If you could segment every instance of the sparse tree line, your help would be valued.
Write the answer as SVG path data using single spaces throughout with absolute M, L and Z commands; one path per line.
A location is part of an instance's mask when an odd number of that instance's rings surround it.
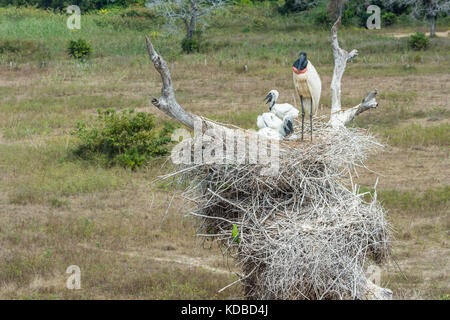
M 371 14 L 367 12 L 367 7 L 372 4 L 381 7 L 383 26 L 393 25 L 401 17 L 414 17 L 415 19 L 428 20 L 430 25 L 430 35 L 435 36 L 436 20 L 440 17 L 448 16 L 450 9 L 450 0 L 321 0 L 286 0 L 282 1 L 276 0 L 0 0 L 0 6 L 33 6 L 46 9 L 64 10 L 68 5 L 78 5 L 82 11 L 97 10 L 110 7 L 118 7 L 141 6 L 153 11 L 157 15 L 161 16 L 172 26 L 182 25 L 185 30 L 185 39 L 183 43 L 183 48 L 185 52 L 198 51 L 201 41 L 198 37 L 197 26 L 201 20 L 213 12 L 226 6 L 245 7 L 257 6 L 262 3 L 267 11 L 277 11 L 281 14 L 297 14 L 307 12 L 307 18 L 316 25 L 321 25 L 328 28 L 337 16 L 341 16 L 342 25 L 358 25 L 365 28 L 367 20 Z
M 0 0 L 0 6 L 35 6 L 39 8 L 63 10 L 70 5 L 78 5 L 83 11 L 90 10 L 98 10 L 103 8 L 112 7 L 144 6 L 148 5 L 157 6 L 170 18 L 182 18 L 178 12 L 182 11 L 183 21 L 187 24 L 188 38 L 192 37 L 192 29 L 189 25 L 195 25 L 199 17 L 225 4 L 247 7 L 264 3 L 269 3 L 279 12 L 283 14 L 296 13 L 306 11 L 314 11 L 317 23 L 330 24 L 340 12 L 343 24 L 358 24 L 363 26 L 368 16 L 366 9 L 369 5 L 377 5 L 382 9 L 383 19 L 386 25 L 392 24 L 400 15 L 408 15 L 417 18 L 430 20 L 432 34 L 435 27 L 435 22 L 439 17 L 448 15 L 450 7 L 450 0 L 331 0 L 205 0 Z M 193 9 L 197 10 L 196 14 L 192 14 Z M 186 19 L 187 11 L 190 16 Z

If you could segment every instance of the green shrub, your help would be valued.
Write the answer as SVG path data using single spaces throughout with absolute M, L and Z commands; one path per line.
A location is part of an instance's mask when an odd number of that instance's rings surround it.
M 390 26 L 397 22 L 397 17 L 394 13 L 390 12 L 385 12 L 384 14 L 383 12 L 382 19 L 383 25 L 388 26 Z
M 85 40 L 81 39 L 77 40 L 70 40 L 67 51 L 69 55 L 73 58 L 81 60 L 83 60 L 87 58 L 91 55 L 91 44 Z
M 200 31 L 194 31 L 191 39 L 185 38 L 182 41 L 181 46 L 184 53 L 188 53 L 199 52 L 203 47 L 208 45 L 208 44 L 204 42 L 202 36 L 202 32 Z
M 183 52 L 188 53 L 188 54 L 194 52 L 199 52 L 200 48 L 200 42 L 196 39 L 193 38 L 191 39 L 186 38 L 182 40 L 182 44 L 181 44 Z
M 17 62 L 30 61 L 28 60 L 44 61 L 49 58 L 49 50 L 38 42 L 32 40 L 8 39 L 0 40 L 0 59 L 8 62 L 12 61 Z
M 267 28 L 268 24 L 267 19 L 266 19 L 262 17 L 255 17 L 253 20 L 252 25 L 253 23 L 253 28 L 257 30 L 262 30 Z
M 88 126 L 86 123 L 77 123 L 77 129 L 71 133 L 80 139 L 81 143 L 76 150 L 75 153 L 85 159 L 94 159 L 99 157 L 105 161 L 107 165 L 121 165 L 121 166 L 134 169 L 141 166 L 147 162 L 152 158 L 158 156 L 166 155 L 169 151 L 168 147 L 171 142 L 171 133 L 174 128 L 172 124 L 167 122 L 159 130 L 156 126 L 153 114 L 141 112 L 136 113 L 132 110 L 126 110 L 119 114 L 112 109 L 108 109 L 104 111 L 98 109 L 98 117 L 93 125 Z
M 36 6 L 40 8 L 51 9 L 55 9 L 64 10 L 67 6 L 72 5 L 78 5 L 83 12 L 89 10 L 97 10 L 106 7 L 111 6 L 112 2 L 116 6 L 126 7 L 144 2 L 141 0 L 116 0 L 112 1 L 102 0 L 42 0 L 0 0 L 0 6 L 6 6 L 10 5 L 17 6 Z
M 238 0 L 235 2 L 235 6 L 240 7 L 251 7 L 253 6 L 253 2 L 250 0 Z
M 305 11 L 311 8 L 312 7 L 317 5 L 316 1 L 310 0 L 286 0 L 283 6 L 278 7 L 278 11 L 283 14 L 287 14 L 288 13 Z
M 426 50 L 428 47 L 430 42 L 429 40 L 424 33 L 418 32 L 416 32 L 416 33 L 410 36 L 408 40 L 408 46 L 414 50 Z
M 367 21 L 371 15 L 371 14 L 364 11 L 365 12 L 361 12 L 358 16 L 358 26 L 362 27 L 367 28 Z
M 120 15 L 123 17 L 136 17 L 150 19 L 150 20 L 157 19 L 158 16 L 157 16 L 156 12 L 148 8 L 144 7 L 143 8 L 139 7 L 133 7 L 126 10 Z
M 323 27 L 329 27 L 332 23 L 331 19 L 326 9 L 323 8 L 321 9 L 316 10 L 314 17 L 314 23 Z

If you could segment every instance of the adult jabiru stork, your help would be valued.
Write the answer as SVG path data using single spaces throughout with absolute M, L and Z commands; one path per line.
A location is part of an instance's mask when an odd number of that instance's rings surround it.
M 293 63 L 293 78 L 295 89 L 300 98 L 302 109 L 302 129 L 301 138 L 303 142 L 304 128 L 304 120 L 305 114 L 309 114 L 310 118 L 311 134 L 311 142 L 312 140 L 312 117 L 317 111 L 319 104 L 321 92 L 321 80 L 315 68 L 307 58 L 307 54 L 305 52 L 301 52 L 299 58 Z

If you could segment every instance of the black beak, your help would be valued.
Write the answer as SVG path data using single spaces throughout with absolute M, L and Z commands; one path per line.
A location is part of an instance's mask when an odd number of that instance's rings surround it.
M 287 120 L 286 126 L 287 128 L 286 132 L 288 133 L 286 134 L 289 134 L 293 132 L 294 132 L 293 124 L 291 120 Z
M 265 102 L 267 100 L 266 104 L 270 103 L 272 100 L 272 94 L 269 93 L 264 99 Z
M 306 56 L 302 55 L 301 55 L 298 61 L 299 61 L 299 68 L 297 69 L 302 70 L 304 70 L 305 69 L 307 64 L 307 60 Z

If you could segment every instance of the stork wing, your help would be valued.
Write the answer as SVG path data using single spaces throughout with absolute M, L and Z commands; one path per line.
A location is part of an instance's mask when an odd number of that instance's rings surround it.
M 257 127 L 261 129 L 267 126 L 265 124 L 263 118 L 260 114 L 257 118 Z
M 307 78 L 307 84 L 309 88 L 311 95 L 313 103 L 312 108 L 312 112 L 314 115 L 317 111 L 319 105 L 321 93 L 321 80 L 315 68 L 310 61 L 308 64 L 308 70 L 306 74 Z

